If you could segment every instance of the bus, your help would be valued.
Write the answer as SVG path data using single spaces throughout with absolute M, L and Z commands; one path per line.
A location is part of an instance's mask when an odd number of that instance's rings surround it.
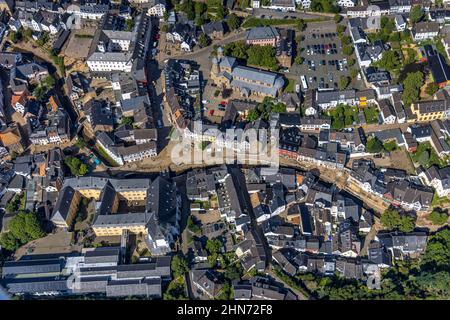
M 299 77 L 301 78 L 300 79 L 302 84 L 303 89 L 306 90 L 308 89 L 308 87 L 306 79 L 304 75 L 303 75 Z

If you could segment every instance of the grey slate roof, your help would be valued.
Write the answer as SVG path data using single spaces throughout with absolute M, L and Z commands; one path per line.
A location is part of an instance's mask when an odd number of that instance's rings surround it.
M 20 261 L 9 261 L 5 262 L 3 267 L 2 272 L 3 277 L 9 277 L 18 275 L 29 274 L 55 273 L 59 273 L 61 270 L 62 264 L 61 260 L 57 259 L 50 259 L 48 260 L 36 260 L 26 261 L 28 260 Z
M 276 38 L 280 36 L 279 33 L 276 28 L 271 26 L 266 26 L 268 27 L 255 27 L 250 29 L 247 34 L 246 39 L 249 40 L 259 40 Z
M 161 297 L 161 278 L 147 278 L 149 279 L 129 280 L 114 280 L 109 282 L 106 287 L 106 293 L 108 297 L 117 297 L 136 296 L 157 297 Z

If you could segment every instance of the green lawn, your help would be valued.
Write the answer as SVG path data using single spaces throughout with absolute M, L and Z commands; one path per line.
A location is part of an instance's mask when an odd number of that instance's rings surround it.
M 295 88 L 295 81 L 291 79 L 287 79 L 288 81 L 288 83 L 284 90 L 285 93 L 290 93 L 294 92 Z
M 367 124 L 375 124 L 379 122 L 379 111 L 377 107 L 375 106 L 368 106 L 363 109 L 363 110 L 365 118 Z

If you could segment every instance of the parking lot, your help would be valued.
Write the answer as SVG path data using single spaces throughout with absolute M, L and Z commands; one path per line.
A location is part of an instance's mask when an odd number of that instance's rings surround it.
M 350 77 L 348 62 L 348 58 L 342 52 L 342 44 L 335 30 L 337 26 L 332 22 L 312 24 L 302 33 L 302 38 L 298 52 L 303 59 L 302 65 L 293 65 L 291 73 L 305 76 L 308 87 L 314 89 L 318 88 L 327 89 L 338 88 L 339 80 L 342 76 Z M 364 85 L 361 83 L 353 83 L 358 87 Z M 351 58 L 355 59 L 354 54 Z

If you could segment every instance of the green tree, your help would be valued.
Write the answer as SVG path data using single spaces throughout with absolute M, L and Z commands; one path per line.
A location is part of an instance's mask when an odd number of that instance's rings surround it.
M 349 36 L 342 35 L 341 37 L 340 35 L 340 39 L 341 41 L 343 46 L 348 46 L 350 45 L 352 41 L 351 42 L 351 37 Z
M 180 10 L 186 14 L 189 21 L 190 20 L 194 20 L 195 18 L 195 11 L 194 2 L 191 0 L 186 0 L 179 6 Z
M 342 21 L 342 16 L 338 14 L 335 14 L 334 19 L 334 20 L 336 24 L 340 23 L 341 19 Z
M 38 85 L 33 91 L 33 95 L 37 100 L 42 102 L 46 97 L 47 91 L 45 87 L 41 85 Z
M 31 39 L 32 35 L 32 31 L 33 32 L 30 28 L 25 28 L 27 29 L 24 29 L 22 33 L 23 37 L 27 39 Z
M 397 144 L 395 140 L 391 140 L 387 142 L 383 144 L 383 146 L 386 151 L 390 152 L 396 150 L 398 146 L 397 145 Z
M 421 291 L 426 292 L 427 296 L 431 296 L 440 299 L 444 297 L 450 297 L 450 285 L 449 287 L 450 279 L 450 272 L 441 271 L 436 273 L 428 272 L 421 273 L 416 279 L 416 283 Z
M 227 24 L 230 30 L 235 30 L 239 28 L 240 26 L 240 21 L 236 14 L 232 13 L 228 16 L 227 23 Z
M 40 38 L 35 42 L 39 45 L 38 46 L 42 47 L 48 43 L 49 41 L 49 33 L 47 31 L 43 31 L 41 34 Z
M 187 226 L 190 231 L 196 234 L 199 234 L 201 232 L 201 228 L 196 224 L 192 215 L 190 215 L 187 222 Z M 205 147 L 206 148 L 207 144 Z M 202 150 L 204 150 L 203 148 Z
M 241 9 L 245 9 L 250 7 L 250 0 L 241 0 L 240 3 L 240 7 Z
M 429 237 L 425 254 L 421 262 L 422 265 L 425 270 L 435 270 L 440 268 L 449 270 L 448 269 L 450 266 L 450 229 L 446 228 Z
M 402 232 L 409 232 L 413 231 L 415 226 L 415 222 L 414 218 L 410 217 L 411 216 L 405 214 L 401 214 L 395 209 L 391 207 L 385 210 L 381 216 L 381 222 L 384 227 L 389 230 L 399 230 Z
M 441 212 L 434 210 L 430 215 L 428 218 L 434 225 L 442 225 L 448 222 L 448 214 L 445 212 Z
M 410 106 L 412 102 L 416 102 L 419 98 L 420 88 L 422 87 L 423 83 L 423 74 L 419 71 L 416 72 L 410 73 L 409 72 L 403 82 L 403 84 L 404 90 L 402 96 L 403 102 L 406 106 Z
M 134 23 L 133 19 L 126 19 L 125 22 L 125 31 L 132 31 L 134 27 Z
M 260 115 L 258 111 L 259 110 L 253 109 L 249 111 L 247 115 L 246 120 L 250 122 L 254 121 L 260 118 Z
M 241 275 L 242 275 L 243 271 L 242 267 L 240 263 L 236 263 L 234 264 L 228 265 L 224 273 L 224 277 L 228 280 L 231 281 L 235 280 L 240 279 Z
M 79 137 L 77 139 L 76 146 L 81 149 L 87 146 L 87 144 L 85 140 L 83 138 Z
M 438 84 L 433 82 L 434 83 L 429 83 L 425 89 L 425 91 L 428 95 L 432 96 L 439 90 L 439 86 Z
M 336 26 L 336 34 L 337 32 L 340 36 L 341 35 L 345 32 L 346 28 L 344 25 L 339 24 L 339 25 Z
M 210 44 L 210 41 L 208 37 L 203 33 L 201 33 L 198 39 L 198 42 L 201 48 L 206 47 Z
M 43 80 L 41 84 L 47 88 L 48 90 L 53 88 L 55 86 L 56 82 L 55 78 L 51 75 L 47 75 Z
M 87 174 L 89 171 L 89 169 L 87 165 L 83 163 L 79 166 L 78 174 L 79 176 L 83 176 Z
M 226 283 L 225 283 L 219 295 L 218 295 L 216 299 L 219 300 L 230 300 L 234 299 L 234 295 L 233 288 L 228 282 Z
M 219 21 L 220 20 L 224 19 L 227 13 L 226 7 L 222 6 L 224 5 L 219 5 L 217 8 L 216 17 Z
M 206 243 L 206 247 L 207 251 L 211 254 L 219 254 L 222 247 L 222 242 L 218 239 L 208 239 Z
M 272 70 L 278 70 L 278 63 L 276 57 L 276 49 L 272 46 L 251 46 L 247 51 L 248 58 L 247 61 L 248 64 L 268 68 Z
M 411 8 L 411 10 L 409 16 L 410 21 L 414 24 L 420 21 L 421 21 L 424 16 L 424 12 L 423 8 L 419 5 L 416 5 Z
M 171 265 L 171 269 L 173 273 L 174 278 L 177 278 L 185 275 L 185 273 L 189 272 L 189 264 L 186 258 L 181 255 L 182 254 L 177 254 L 172 258 Z
M 306 24 L 305 20 L 300 18 L 301 19 L 297 19 L 296 24 L 298 31 L 304 31 L 307 25 Z
M 17 216 L 12 219 L 10 223 L 10 232 L 18 238 L 24 242 L 28 242 L 45 236 L 45 233 L 42 228 L 40 221 L 35 213 L 30 213 L 20 212 Z
M 175 280 L 171 281 L 166 291 L 163 295 L 163 300 L 188 300 L 188 298 L 186 295 L 186 290 L 184 282 L 179 280 L 180 279 L 173 279 Z
M 75 157 L 69 156 L 70 157 L 65 157 L 64 161 L 65 163 L 69 168 L 73 176 L 82 176 L 89 172 L 87 165 L 83 163 L 82 162 L 81 160 Z
M 121 120 L 121 125 L 131 125 L 129 126 L 133 125 L 134 121 L 134 117 L 130 116 L 131 117 L 123 117 Z
M 221 248 L 222 248 L 222 242 L 218 239 L 208 239 L 206 243 L 206 250 L 207 250 L 209 254 L 207 258 L 209 263 L 211 267 L 215 267 L 217 264 Z
M 345 126 L 345 124 L 343 120 L 341 119 L 343 118 L 334 118 L 331 125 L 332 129 L 339 130 L 343 129 Z
M 344 45 L 342 50 L 344 55 L 349 56 L 351 56 L 353 52 L 353 47 L 349 45 L 346 45 L 345 47 Z
M 248 57 L 247 51 L 249 48 L 248 44 L 247 46 L 244 41 L 236 41 L 238 42 L 233 42 L 228 44 L 224 46 L 224 53 L 225 55 L 234 57 L 238 59 L 246 60 Z
M 10 41 L 14 43 L 16 43 L 22 40 L 23 36 L 20 28 L 17 32 L 11 31 L 8 36 Z
M 341 76 L 339 80 L 339 89 L 341 90 L 345 89 L 349 85 L 350 81 L 348 77 L 346 76 Z
M 387 70 L 391 72 L 401 66 L 401 62 L 399 53 L 397 51 L 393 50 L 389 50 L 384 52 L 381 59 L 373 64 L 373 65 Z
M 18 238 L 17 238 L 10 232 L 5 232 L 0 234 L 0 246 L 5 249 L 9 251 L 14 251 L 18 249 L 21 245 L 21 243 Z
M 370 137 L 367 141 L 366 146 L 366 150 L 370 153 L 378 153 L 382 151 L 383 149 L 383 145 L 381 141 L 378 138 L 374 137 Z
M 312 0 L 311 3 L 310 7 L 312 11 L 319 12 L 333 13 L 337 13 L 339 12 L 339 8 L 334 0 Z
M 203 15 L 206 11 L 207 7 L 205 3 L 203 2 L 195 2 L 194 9 L 196 15 L 199 16 Z

